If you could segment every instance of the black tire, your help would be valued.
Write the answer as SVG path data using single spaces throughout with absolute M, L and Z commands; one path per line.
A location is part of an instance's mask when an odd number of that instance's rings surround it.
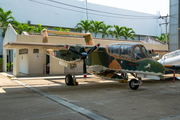
M 73 85 L 73 80 L 72 75 L 68 74 L 67 74 L 65 78 L 65 82 L 67 86 L 68 85 L 69 87 L 69 85 Z
M 137 83 L 139 82 L 135 79 L 131 79 L 131 81 L 129 83 L 129 87 L 133 90 L 137 90 L 139 87 L 139 85 L 133 85 L 133 83 Z

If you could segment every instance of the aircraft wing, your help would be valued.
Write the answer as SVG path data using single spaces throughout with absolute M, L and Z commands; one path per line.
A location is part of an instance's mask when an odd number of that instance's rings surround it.
M 81 56 L 77 54 L 66 48 L 67 44 L 63 44 L 47 43 L 42 43 L 26 42 L 8 42 L 6 43 L 5 43 L 3 47 L 11 49 L 14 48 L 24 49 L 29 48 L 44 48 L 46 50 L 46 54 L 50 55 L 55 58 L 61 61 L 62 61 L 62 63 L 72 64 L 76 64 L 83 61 L 78 57 Z M 95 46 L 87 45 L 80 45 L 78 44 L 74 45 L 68 44 L 68 45 L 70 48 L 71 49 L 77 50 L 78 51 L 83 48 L 84 49 L 86 50 L 84 51 L 88 51 L 94 47 Z
M 19 49 L 30 47 L 36 47 L 40 48 L 53 49 L 63 50 L 67 50 L 65 47 L 66 44 L 62 44 L 48 43 L 41 43 L 27 42 L 6 42 L 3 47 L 8 48 L 21 48 Z M 88 45 L 83 45 L 75 44 L 77 45 L 72 44 L 74 45 L 68 44 L 69 46 L 74 47 L 85 47 L 86 49 L 90 48 L 89 49 L 93 47 L 94 46 Z
M 176 73 L 180 73 L 180 65 L 163 65 L 166 69 L 165 73 L 166 72 L 165 74 L 169 74 L 174 72 L 175 70 Z

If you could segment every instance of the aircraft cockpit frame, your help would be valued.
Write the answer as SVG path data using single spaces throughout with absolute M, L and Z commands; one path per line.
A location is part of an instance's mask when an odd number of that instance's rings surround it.
M 148 58 L 152 58 L 148 51 L 146 49 L 142 44 L 138 44 L 122 43 L 117 43 L 119 44 L 114 44 L 108 45 L 107 49 L 107 53 L 111 56 L 116 57 L 114 58 L 121 59 L 130 61 L 134 61 L 132 62 Z

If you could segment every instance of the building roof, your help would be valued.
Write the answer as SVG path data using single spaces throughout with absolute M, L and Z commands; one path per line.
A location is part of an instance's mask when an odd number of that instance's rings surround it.
M 148 36 L 147 35 L 144 39 L 140 40 L 141 42 L 149 44 L 161 44 L 165 45 L 165 43 L 158 40 L 152 37 Z

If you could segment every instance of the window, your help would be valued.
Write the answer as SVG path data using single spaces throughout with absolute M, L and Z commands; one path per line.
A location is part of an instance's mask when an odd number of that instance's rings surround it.
M 133 52 L 133 61 L 141 59 L 146 58 L 146 57 L 142 51 L 141 50 L 139 46 L 136 46 Z
M 151 56 L 144 46 L 141 46 L 142 49 L 148 58 L 153 58 Z
M 24 54 L 28 54 L 28 49 L 20 49 L 19 51 L 19 55 Z
M 39 53 L 39 49 L 33 49 L 33 53 Z
M 120 45 L 113 45 L 112 48 L 111 52 L 114 56 L 115 55 L 119 56 L 119 49 Z
M 131 55 L 133 46 L 123 45 L 121 45 L 120 50 L 120 56 L 123 58 L 131 60 Z

